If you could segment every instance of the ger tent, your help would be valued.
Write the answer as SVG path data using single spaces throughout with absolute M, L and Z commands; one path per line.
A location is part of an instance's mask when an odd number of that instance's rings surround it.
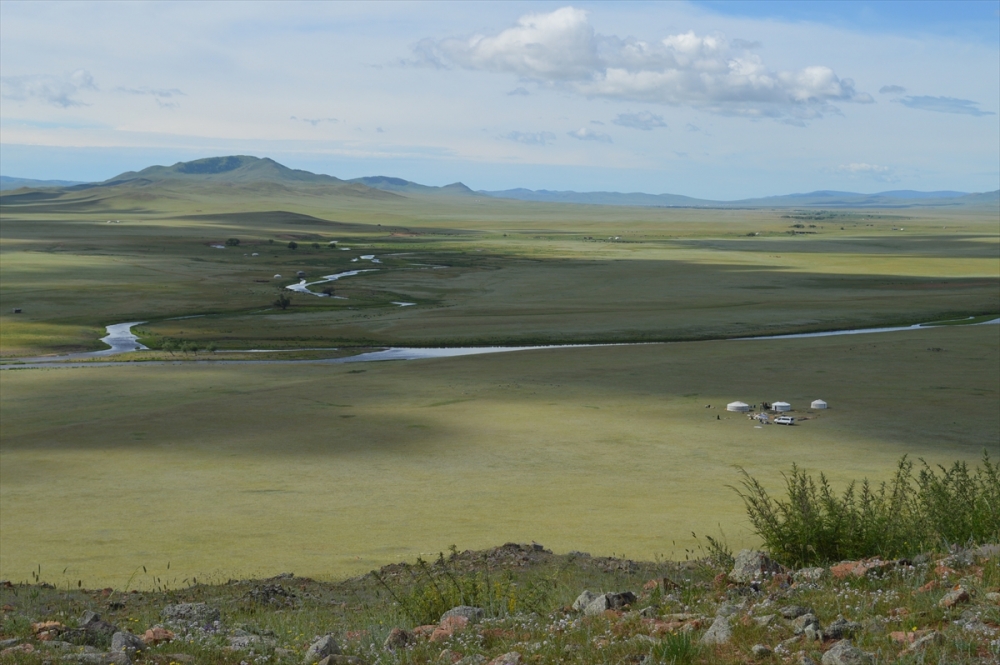
M 824 400 L 818 399 L 811 402 L 811 408 L 816 409 L 828 409 L 828 404 Z
M 780 401 L 772 403 L 772 409 L 777 412 L 786 412 L 791 410 L 791 404 L 783 401 Z
M 749 412 L 749 405 L 740 401 L 736 401 L 731 403 L 727 404 L 727 411 L 734 412 Z

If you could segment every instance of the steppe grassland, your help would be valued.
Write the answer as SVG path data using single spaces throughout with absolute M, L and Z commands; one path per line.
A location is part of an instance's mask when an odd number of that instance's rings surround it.
M 990 214 L 955 211 L 838 212 L 821 219 L 789 217 L 790 211 L 753 211 L 634 209 L 458 199 L 364 199 L 294 196 L 282 191 L 245 198 L 223 187 L 175 191 L 153 199 L 132 195 L 5 206 L 0 252 L 0 297 L 26 310 L 15 318 L 5 306 L 0 323 L 0 352 L 9 357 L 99 347 L 100 326 L 123 320 L 151 320 L 147 332 L 228 347 L 382 344 L 513 343 L 687 339 L 918 321 L 968 312 L 998 311 L 997 228 Z M 384 261 L 380 271 L 337 283 L 343 301 L 298 296 L 288 312 L 266 311 L 277 292 L 299 268 L 314 276 L 360 266 L 350 260 L 364 253 L 377 253 Z M 311 246 L 332 239 L 353 247 L 349 253 Z M 244 240 L 237 250 L 209 247 L 229 236 Z M 792 222 L 818 235 L 788 236 Z M 164 322 L 165 318 L 208 313 L 204 319 Z M 402 310 L 391 302 L 406 300 L 420 305 Z M 301 245 L 295 252 L 284 247 L 292 238 Z M 426 267 L 434 263 L 450 265 L 445 271 Z M 243 257 L 245 251 L 259 251 L 260 258 Z M 278 213 L 287 210 L 318 219 Z
M 341 365 L 210 365 L 129 363 L 114 367 L 3 371 L 0 488 L 4 535 L 0 542 L 0 576 L 20 581 L 41 565 L 45 579 L 59 583 L 122 587 L 143 564 L 166 582 L 283 572 L 331 579 L 448 548 L 484 547 L 508 540 L 541 542 L 557 551 L 579 550 L 644 558 L 683 555 L 697 545 L 689 533 L 725 535 L 734 547 L 753 544 L 739 501 L 726 485 L 739 481 L 734 465 L 741 465 L 776 490 L 791 462 L 828 474 L 839 488 L 849 478 L 886 479 L 903 453 L 946 464 L 959 458 L 973 462 L 1000 438 L 997 377 L 1000 372 L 1000 327 L 980 325 L 862 336 L 760 341 L 726 341 L 545 350 L 443 360 Z M 736 398 L 751 402 L 786 399 L 808 420 L 794 427 L 755 427 L 743 415 L 726 413 L 723 404 Z M 830 411 L 807 414 L 804 407 L 817 396 L 830 401 Z

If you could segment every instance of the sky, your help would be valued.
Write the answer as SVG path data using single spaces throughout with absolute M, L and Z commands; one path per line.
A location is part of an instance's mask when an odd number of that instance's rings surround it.
M 516 2 L 58 2 L 1 0 L 0 5 L 0 175 L 93 182 L 149 166 L 220 155 L 247 154 L 342 178 L 384 174 L 435 186 L 461 181 L 475 190 L 533 189 L 667 193 L 726 200 L 828 189 L 867 192 L 902 189 L 993 191 L 1000 183 L 1000 0 L 964 2 Z

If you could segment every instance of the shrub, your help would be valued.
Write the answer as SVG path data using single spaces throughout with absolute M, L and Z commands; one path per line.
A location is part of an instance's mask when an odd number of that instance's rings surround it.
M 225 241 L 225 245 L 228 246 L 237 246 L 240 244 L 240 240 L 237 238 L 230 238 Z
M 287 309 L 291 303 L 291 298 L 287 295 L 283 293 L 280 293 L 277 298 L 272 304 L 274 306 L 283 310 Z
M 290 241 L 287 246 L 288 248 L 293 250 L 297 249 L 298 245 L 295 241 Z
M 785 479 L 787 500 L 773 499 L 759 482 L 742 469 L 742 488 L 733 488 L 742 499 L 755 532 L 778 560 L 790 565 L 803 565 L 871 556 L 897 557 L 958 543 L 962 544 L 1000 540 L 1000 471 L 984 450 L 983 465 L 971 473 L 964 462 L 957 462 L 949 469 L 939 466 L 940 475 L 924 461 L 918 476 L 913 475 L 913 463 L 903 456 L 892 479 L 875 487 L 866 480 L 850 483 L 841 496 L 836 495 L 824 474 L 820 474 L 818 482 L 794 464 Z

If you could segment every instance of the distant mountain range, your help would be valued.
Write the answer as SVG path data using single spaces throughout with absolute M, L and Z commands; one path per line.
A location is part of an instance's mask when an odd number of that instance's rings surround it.
M 707 200 L 672 194 L 561 191 L 518 189 L 495 191 L 475 191 L 460 182 L 440 187 L 428 186 L 394 177 L 374 176 L 344 180 L 328 175 L 288 168 L 270 159 L 247 156 L 222 156 L 177 163 L 171 166 L 152 166 L 137 172 L 126 172 L 100 183 L 81 183 L 53 180 L 35 180 L 0 176 L 0 189 L 8 190 L 26 187 L 34 189 L 59 188 L 74 191 L 114 187 L 142 187 L 158 184 L 218 184 L 252 191 L 259 188 L 307 189 L 312 192 L 378 198 L 421 196 L 450 197 L 486 197 L 534 202 L 653 207 L 743 208 L 865 208 L 944 207 L 1000 207 L 1000 191 L 972 194 L 955 191 L 931 191 L 895 190 L 869 194 L 835 191 L 821 191 L 730 201 Z

